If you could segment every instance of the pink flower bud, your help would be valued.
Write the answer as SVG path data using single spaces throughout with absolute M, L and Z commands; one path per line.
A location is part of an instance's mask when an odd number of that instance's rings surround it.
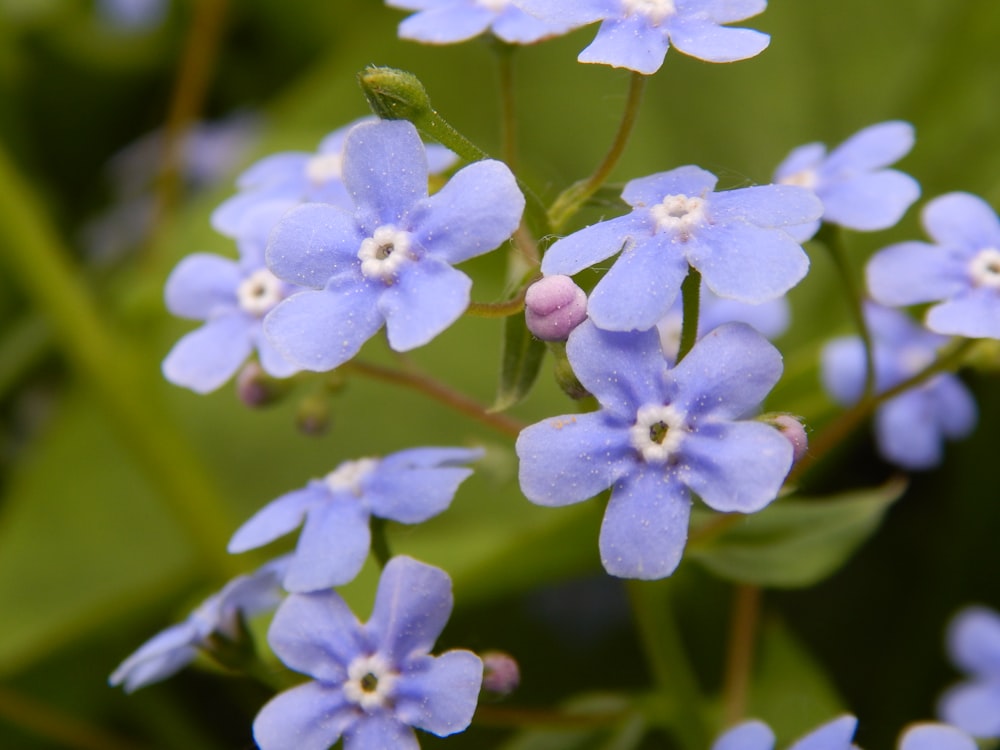
M 804 426 L 797 418 L 787 414 L 776 414 L 769 420 L 789 441 L 793 447 L 793 461 L 798 462 L 805 454 L 808 449 L 808 440 Z
M 502 651 L 491 651 L 480 654 L 484 669 L 482 689 L 489 697 L 498 698 L 504 697 L 516 690 L 520 682 L 520 673 L 518 664 L 512 656 Z
M 552 275 L 543 277 L 528 288 L 525 297 L 525 310 L 527 327 L 537 338 L 547 341 L 565 341 L 573 329 L 587 318 L 587 298 L 585 293 L 570 277 L 562 275 Z

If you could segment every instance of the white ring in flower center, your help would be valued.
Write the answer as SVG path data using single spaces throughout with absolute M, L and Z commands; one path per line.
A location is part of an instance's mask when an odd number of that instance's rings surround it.
M 640 453 L 646 462 L 664 463 L 679 447 L 688 431 L 683 414 L 671 405 L 653 405 L 643 405 L 637 412 L 635 424 L 630 428 L 629 435 L 631 445 Z
M 320 186 L 332 181 L 341 179 L 343 160 L 342 154 L 338 152 L 316 154 L 308 160 L 306 166 L 306 176 L 313 185 Z
M 372 237 L 363 241 L 357 256 L 361 261 L 361 271 L 367 278 L 378 279 L 392 284 L 399 268 L 413 257 L 410 251 L 411 245 L 411 235 L 390 225 L 384 225 L 375 230 Z
M 236 292 L 239 307 L 244 311 L 260 318 L 268 312 L 284 298 L 282 282 L 267 269 L 263 268 L 256 271 L 242 281 L 239 285 Z
M 704 221 L 706 201 L 702 198 L 683 195 L 667 195 L 662 202 L 652 207 L 651 213 L 656 225 L 656 232 L 667 231 L 679 233 L 685 239 L 692 229 Z
M 623 0 L 623 8 L 628 15 L 639 14 L 645 16 L 654 24 L 658 24 L 668 17 L 676 13 L 676 9 L 674 0 Z
M 1000 290 L 1000 250 L 990 247 L 979 251 L 969 264 L 969 273 L 975 285 Z
M 777 183 L 783 185 L 787 185 L 800 187 L 815 191 L 817 185 L 819 180 L 816 170 L 810 169 L 805 169 L 800 171 L 779 179 Z
M 393 688 L 398 676 L 378 654 L 370 656 L 358 656 L 348 665 L 348 679 L 343 685 L 343 692 L 346 698 L 366 711 L 387 706 L 390 700 Z
M 325 477 L 324 481 L 329 489 L 334 492 L 347 490 L 358 497 L 362 494 L 361 482 L 374 470 L 380 460 L 373 458 L 363 458 L 353 461 L 345 462 Z

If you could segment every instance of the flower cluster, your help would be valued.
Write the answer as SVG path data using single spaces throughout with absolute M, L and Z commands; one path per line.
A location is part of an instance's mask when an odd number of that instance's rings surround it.
M 960 669 L 969 674 L 970 679 L 947 690 L 939 701 L 938 712 L 943 720 L 960 728 L 974 736 L 982 738 L 1000 738 L 1000 614 L 986 607 L 969 607 L 958 613 L 948 627 L 947 646 L 952 660 Z

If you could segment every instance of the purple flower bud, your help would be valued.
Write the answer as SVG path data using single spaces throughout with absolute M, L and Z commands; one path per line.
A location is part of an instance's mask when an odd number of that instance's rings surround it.
M 520 671 L 517 661 L 510 655 L 501 651 L 490 651 L 480 654 L 484 668 L 484 673 L 482 689 L 488 695 L 498 699 L 505 697 L 517 689 L 520 683 Z
M 798 418 L 788 414 L 777 414 L 766 420 L 777 428 L 781 433 L 791 444 L 793 448 L 793 462 L 797 462 L 804 456 L 808 449 L 808 439 L 804 425 Z
M 587 318 L 587 295 L 570 277 L 563 275 L 548 275 L 533 284 L 527 290 L 525 297 L 525 310 L 527 327 L 538 338 L 547 341 L 566 341 L 570 332 Z

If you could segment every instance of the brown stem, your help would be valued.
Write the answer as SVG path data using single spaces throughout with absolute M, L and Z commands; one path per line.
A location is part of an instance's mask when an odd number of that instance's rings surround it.
M 575 713 L 559 710 L 487 705 L 481 704 L 477 709 L 474 719 L 475 725 L 502 728 L 524 728 L 528 727 L 547 728 L 563 728 L 582 729 L 612 726 L 625 718 L 626 713 L 615 711 L 604 713 L 587 712 Z
M 482 404 L 471 397 L 458 391 L 426 374 L 401 370 L 375 364 L 353 360 L 342 365 L 340 369 L 412 389 L 456 411 L 474 419 L 509 437 L 516 438 L 526 425 L 520 421 L 500 413 L 492 413 Z
M 723 689 L 724 720 L 726 726 L 734 725 L 745 717 L 747 701 L 760 613 L 761 591 L 757 585 L 741 584 L 736 587 L 734 592 Z

